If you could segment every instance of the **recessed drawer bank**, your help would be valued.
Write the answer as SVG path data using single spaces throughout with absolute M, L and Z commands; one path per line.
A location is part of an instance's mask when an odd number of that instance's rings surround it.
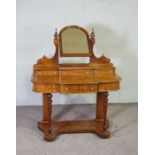
M 33 80 L 34 82 L 43 83 L 55 83 L 59 82 L 66 83 L 77 83 L 94 82 L 103 81 L 108 79 L 112 79 L 114 76 L 115 68 L 111 68 L 111 69 L 104 70 L 94 69 L 63 69 L 43 70 L 45 71 L 39 70 L 34 72 Z

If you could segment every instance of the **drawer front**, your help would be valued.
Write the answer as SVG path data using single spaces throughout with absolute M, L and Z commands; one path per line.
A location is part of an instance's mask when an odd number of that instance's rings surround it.
M 61 80 L 62 82 L 73 83 L 73 82 L 75 83 L 86 82 L 90 82 L 91 80 L 91 70 L 82 70 L 75 69 L 71 70 L 61 70 Z
M 59 71 L 58 73 L 58 70 L 45 70 L 43 71 L 36 71 L 34 72 L 36 76 L 53 76 L 58 75 Z
M 102 81 L 112 79 L 114 75 L 114 70 L 112 69 L 108 69 L 110 70 L 94 70 L 93 73 L 93 80 L 96 81 L 101 81 L 104 80 Z
M 112 83 L 100 83 L 98 87 L 99 87 L 99 91 L 106 91 L 117 90 L 121 87 L 120 86 L 119 82 L 116 82 Z
M 64 93 L 81 93 L 92 92 L 96 92 L 97 90 L 97 85 L 93 84 L 88 85 L 90 84 L 75 84 L 77 85 L 71 84 L 64 84 L 66 85 L 61 85 L 61 92 Z
M 43 71 L 35 71 L 34 74 L 34 81 L 37 82 L 41 82 L 39 83 L 44 82 L 49 83 L 54 82 L 58 82 L 59 80 L 59 70 L 45 70 Z
M 59 89 L 60 85 L 55 83 L 49 84 L 50 83 L 43 84 L 45 83 L 34 83 L 33 86 L 33 91 L 47 93 L 52 93 L 59 92 Z

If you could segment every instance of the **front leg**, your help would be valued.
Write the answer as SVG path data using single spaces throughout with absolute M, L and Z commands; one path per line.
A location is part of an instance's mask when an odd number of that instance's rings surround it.
M 54 139 L 54 135 L 52 133 L 52 118 L 51 120 L 52 114 L 52 94 L 50 93 L 44 93 L 43 96 L 43 119 L 42 123 L 43 121 L 43 126 L 44 138 L 45 140 L 50 141 L 53 139 Z
M 106 130 L 108 127 L 107 115 L 108 99 L 108 92 L 97 92 L 97 98 L 96 113 L 96 131 L 98 135 L 104 138 L 108 138 L 110 135 L 111 134 L 107 131 Z

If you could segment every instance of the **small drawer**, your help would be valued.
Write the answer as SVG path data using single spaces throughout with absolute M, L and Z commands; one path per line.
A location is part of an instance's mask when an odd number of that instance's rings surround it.
M 45 70 L 43 71 L 35 71 L 35 75 L 40 76 L 52 76 L 60 74 L 59 73 L 59 71 L 57 70 Z
M 83 84 L 64 84 L 66 85 L 61 85 L 61 92 L 66 93 L 84 93 L 89 92 L 87 93 L 92 92 L 96 92 L 97 90 L 97 85 L 93 84 L 95 85 Z
M 57 70 L 46 70 L 42 71 L 35 71 L 34 76 L 35 81 L 40 83 L 44 82 L 49 83 L 54 82 L 58 82 L 59 80 L 59 71 Z
M 62 82 L 66 82 L 70 83 L 71 81 L 71 83 L 75 82 L 73 83 L 87 82 L 91 81 L 91 70 L 86 70 L 72 69 L 67 69 L 65 70 L 61 70 L 61 80 Z
M 76 93 L 80 92 L 80 85 L 62 85 L 61 90 L 63 91 L 61 92 L 71 93 L 75 93 L 78 92 Z
M 93 81 L 100 81 L 109 79 L 113 77 L 114 76 L 114 72 L 113 69 L 108 69 L 110 70 L 94 70 L 93 73 Z

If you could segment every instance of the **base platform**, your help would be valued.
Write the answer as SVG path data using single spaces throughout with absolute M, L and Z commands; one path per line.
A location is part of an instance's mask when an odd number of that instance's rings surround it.
M 39 121 L 38 123 L 38 127 L 41 131 L 45 132 L 45 130 L 48 130 L 48 134 L 44 134 L 44 139 L 48 141 L 51 141 L 55 139 L 59 134 L 68 133 L 95 133 L 101 137 L 104 138 L 108 138 L 110 135 L 111 134 L 107 131 L 106 130 L 109 126 L 109 122 L 107 119 L 105 127 L 104 125 L 103 127 L 103 119 L 102 121 L 96 120 L 73 120 L 69 121 L 52 121 L 51 124 L 52 127 L 50 128 L 48 127 L 48 123 L 44 121 Z

